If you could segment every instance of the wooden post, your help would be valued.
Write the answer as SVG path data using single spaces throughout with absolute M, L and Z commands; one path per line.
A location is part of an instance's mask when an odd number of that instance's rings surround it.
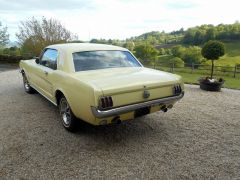
M 193 73 L 194 67 L 194 63 L 192 63 L 192 67 L 191 71 L 192 69 L 191 73 Z
M 234 78 L 236 78 L 237 66 L 238 65 L 235 65 L 234 72 Z

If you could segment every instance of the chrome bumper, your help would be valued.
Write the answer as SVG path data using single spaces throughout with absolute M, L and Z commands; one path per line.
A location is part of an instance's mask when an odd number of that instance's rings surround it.
M 159 105 L 162 104 L 162 105 L 177 101 L 178 100 L 179 100 L 184 96 L 184 92 L 183 91 L 180 95 L 172 96 L 164 98 L 148 101 L 140 103 L 132 104 L 133 105 L 128 105 L 107 110 L 100 110 L 96 107 L 91 107 L 92 112 L 95 117 L 100 118 L 104 118 L 109 117 L 126 113 L 137 110 L 137 109 L 151 106 L 155 105 Z

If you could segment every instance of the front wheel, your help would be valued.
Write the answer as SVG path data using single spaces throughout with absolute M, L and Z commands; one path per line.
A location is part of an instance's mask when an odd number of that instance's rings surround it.
M 61 98 L 59 102 L 59 109 L 62 121 L 62 123 L 65 129 L 67 129 L 69 131 L 74 132 L 76 130 L 77 124 L 77 119 L 72 112 L 68 103 L 65 97 L 64 96 L 62 97 Z
M 23 83 L 25 92 L 30 93 L 28 94 L 33 94 L 35 91 L 30 85 L 25 74 L 22 74 L 23 78 Z

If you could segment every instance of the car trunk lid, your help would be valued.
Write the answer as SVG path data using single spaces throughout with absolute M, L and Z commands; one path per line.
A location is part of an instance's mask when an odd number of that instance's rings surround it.
M 172 87 L 174 83 L 179 83 L 180 78 L 179 76 L 164 72 L 146 68 L 140 67 L 142 68 L 115 68 L 99 70 L 88 71 L 76 73 L 78 78 L 87 83 L 93 84 L 102 90 L 104 96 L 112 96 L 114 106 L 120 106 L 159 98 L 173 95 Z M 144 91 L 146 91 L 151 95 L 147 98 L 144 98 Z

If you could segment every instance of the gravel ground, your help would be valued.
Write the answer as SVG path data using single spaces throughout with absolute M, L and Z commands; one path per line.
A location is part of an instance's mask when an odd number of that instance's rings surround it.
M 17 69 L 18 68 L 18 64 L 6 64 L 8 63 L 4 64 L 0 63 L 0 72 L 7 71 L 10 69 Z
M 0 179 L 124 179 L 236 179 L 240 179 L 240 91 L 225 89 L 220 92 L 207 92 L 200 90 L 198 86 L 186 85 L 186 95 L 173 109 L 166 113 L 160 112 L 143 117 L 118 126 L 110 126 L 94 127 L 87 124 L 79 128 L 78 132 L 74 134 L 67 132 L 60 123 L 57 108 L 38 94 L 30 95 L 24 92 L 20 75 L 16 70 L 0 72 Z

